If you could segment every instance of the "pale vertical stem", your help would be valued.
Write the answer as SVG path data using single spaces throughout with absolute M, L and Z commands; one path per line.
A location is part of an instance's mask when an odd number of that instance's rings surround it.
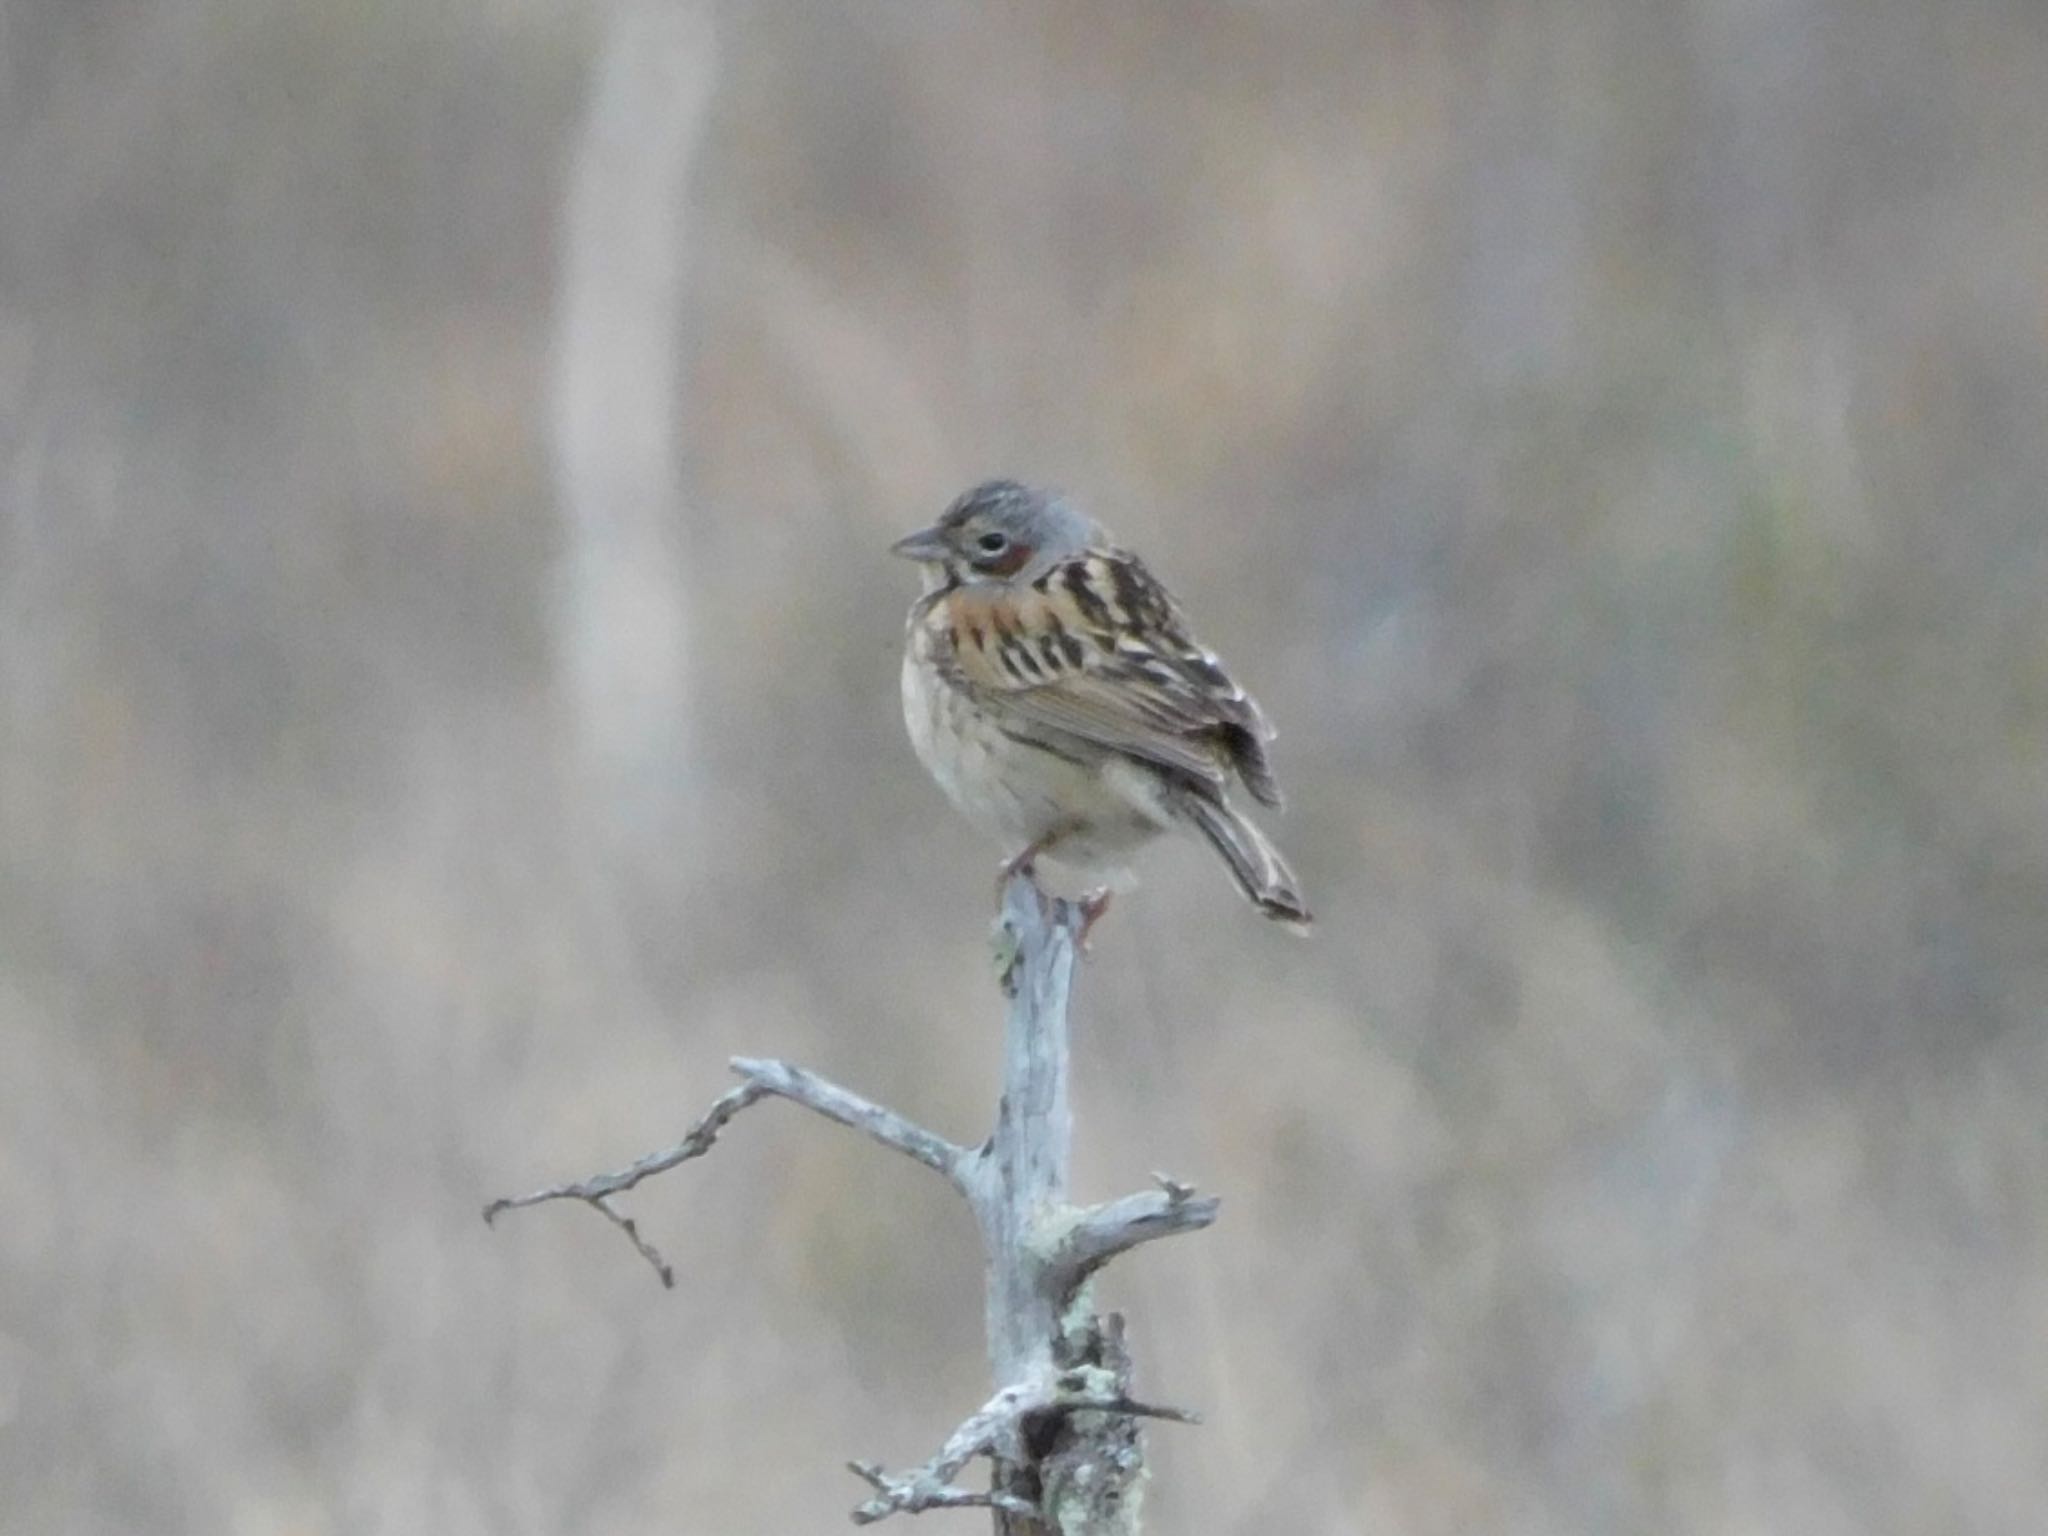
M 1080 913 L 1070 904 L 1044 895 L 1025 874 L 1005 885 L 997 943 L 1006 1008 L 1002 1094 L 993 1131 L 963 1179 L 981 1229 L 986 1257 L 986 1328 L 992 1375 L 999 1388 L 1051 1378 L 1061 1328 L 1061 1298 L 1048 1261 L 1047 1235 L 1065 1209 L 1073 1130 L 1068 1092 L 1069 1054 L 1068 1005 Z M 993 1487 L 1034 1501 L 1040 1492 L 1038 1469 L 1013 1460 L 1021 1445 L 994 1455 Z M 1031 1517 L 999 1509 L 993 1514 L 996 1536 L 1047 1536 L 1051 1527 Z
M 992 1136 L 981 1154 L 975 1203 L 988 1260 L 987 1329 L 992 1370 L 997 1386 L 1027 1380 L 1051 1368 L 1054 1343 L 1059 1335 L 1058 1298 L 1046 1281 L 1047 1256 L 1040 1238 L 1050 1216 L 1065 1207 L 1074 1123 L 1068 1096 L 1069 1054 L 1068 1005 L 1079 913 L 1070 903 L 1045 896 L 1022 875 L 1006 887 L 1001 919 L 1003 949 L 1015 951 L 1003 982 L 1008 999 L 1005 1028 L 1003 1091 Z
M 559 652 L 583 765 L 595 778 L 588 801 L 634 846 L 673 846 L 655 826 L 678 803 L 675 780 L 687 757 L 689 639 L 679 525 L 683 291 L 691 247 L 686 189 L 715 88 L 718 58 L 708 10 L 673 0 L 622 0 L 608 10 L 562 214 L 559 292 L 552 360 L 550 446 L 565 536 L 558 624 Z

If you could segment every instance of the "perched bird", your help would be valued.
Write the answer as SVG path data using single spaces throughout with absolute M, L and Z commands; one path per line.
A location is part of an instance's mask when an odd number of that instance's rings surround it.
M 1271 841 L 1225 799 L 1234 777 L 1255 800 L 1277 809 L 1282 798 L 1265 753 L 1273 734 L 1259 708 L 1190 633 L 1177 604 L 1135 555 L 1113 546 L 1104 531 L 1064 499 L 1006 480 L 993 480 L 961 494 L 934 525 L 897 541 L 892 552 L 922 563 L 926 590 L 910 610 L 901 691 L 909 736 L 927 769 L 962 813 L 1016 850 L 1003 867 L 1004 878 L 1043 857 L 1093 880 L 1121 875 L 1128 854 L 1163 831 L 1195 832 L 1221 856 L 1241 891 L 1265 916 L 1302 928 L 1312 920 L 1294 875 Z M 1089 899 L 1089 923 L 1108 901 L 1105 890 Z

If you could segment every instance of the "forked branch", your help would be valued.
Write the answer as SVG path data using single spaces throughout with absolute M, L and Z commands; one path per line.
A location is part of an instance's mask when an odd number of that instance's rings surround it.
M 782 1061 L 735 1058 L 730 1065 L 745 1080 L 722 1095 L 676 1145 L 649 1155 L 621 1170 L 490 1202 L 482 1212 L 487 1225 L 504 1211 L 570 1198 L 591 1205 L 619 1227 L 656 1272 L 665 1287 L 675 1286 L 673 1268 L 613 1202 L 613 1197 L 632 1189 L 641 1181 L 708 1152 L 725 1126 L 742 1110 L 769 1096 L 781 1097 L 855 1130 L 945 1175 L 957 1188 L 966 1153 L 958 1146 L 902 1116 L 816 1074 Z
M 858 1507 L 851 1516 L 856 1524 L 870 1524 L 897 1512 L 916 1513 L 939 1507 L 986 1506 L 1037 1519 L 1042 1514 L 1031 1501 L 999 1490 L 979 1491 L 959 1488 L 952 1482 L 976 1457 L 1014 1461 L 1024 1460 L 1026 1421 L 1090 1411 L 1198 1424 L 1199 1418 L 1190 1412 L 1134 1401 L 1096 1371 L 1072 1370 L 1050 1379 L 1004 1388 L 959 1426 L 932 1459 L 907 1474 L 891 1476 L 873 1462 L 850 1462 L 849 1468 L 875 1488 L 879 1496 Z
M 1109 1260 L 1145 1242 L 1209 1226 L 1219 1202 L 1162 1176 L 1156 1189 L 1077 1209 L 1066 1203 L 1071 1136 L 1067 1007 L 1082 913 L 1074 904 L 1046 897 L 1022 874 L 1009 881 L 994 942 L 998 974 L 1007 1005 L 1002 1094 L 993 1131 L 985 1143 L 969 1151 L 887 1108 L 779 1059 L 734 1058 L 741 1082 L 723 1094 L 677 1144 L 615 1172 L 492 1202 L 484 1211 L 487 1222 L 506 1210 L 568 1198 L 592 1205 L 622 1230 L 670 1287 L 674 1271 L 614 1202 L 644 1179 L 706 1153 L 737 1113 L 769 1096 L 785 1098 L 941 1173 L 970 1204 L 981 1232 L 987 1265 L 987 1342 L 998 1391 L 955 1429 L 931 1461 L 900 1475 L 867 1461 L 848 1464 L 876 1494 L 852 1512 L 857 1524 L 938 1508 L 989 1507 L 1001 1536 L 1135 1536 L 1144 1452 L 1135 1421 L 1149 1417 L 1191 1422 L 1192 1415 L 1139 1402 L 1130 1393 L 1131 1367 L 1118 1315 L 1094 1315 L 1085 1282 Z M 974 1491 L 955 1481 L 977 1457 L 992 1462 L 990 1488 Z

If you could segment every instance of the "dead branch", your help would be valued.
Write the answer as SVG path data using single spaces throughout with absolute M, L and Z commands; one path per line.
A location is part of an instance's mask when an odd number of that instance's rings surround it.
M 972 1206 L 986 1254 L 988 1347 L 997 1390 L 923 1465 L 899 1475 L 866 1461 L 848 1464 L 877 1494 L 852 1512 L 857 1524 L 939 1508 L 988 1507 L 1002 1536 L 1135 1536 L 1144 1454 L 1135 1421 L 1146 1417 L 1193 1423 L 1193 1415 L 1134 1399 L 1120 1316 L 1094 1316 L 1086 1282 L 1103 1264 L 1145 1242 L 1209 1226 L 1219 1203 L 1176 1181 L 1157 1177 L 1158 1188 L 1075 1210 L 1066 1202 L 1072 1133 L 1067 1011 L 1080 913 L 1019 876 L 1007 885 L 995 941 L 999 977 L 1006 999 L 1004 1078 L 995 1127 L 986 1142 L 971 1151 L 806 1069 L 776 1059 L 734 1058 L 732 1068 L 744 1080 L 721 1096 L 678 1144 L 612 1173 L 491 1202 L 484 1217 L 561 1198 L 589 1203 L 621 1228 L 669 1286 L 673 1270 L 613 1202 L 644 1179 L 706 1153 L 734 1115 L 767 1097 L 780 1097 L 862 1134 L 944 1175 Z M 955 1480 L 978 1457 L 993 1463 L 988 1490 L 963 1489 Z

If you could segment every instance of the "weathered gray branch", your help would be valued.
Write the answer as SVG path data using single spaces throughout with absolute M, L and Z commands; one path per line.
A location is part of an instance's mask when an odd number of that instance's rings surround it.
M 1048 1258 L 1048 1270 L 1056 1293 L 1069 1295 L 1092 1274 L 1111 1259 L 1143 1243 L 1208 1227 L 1215 1219 L 1221 1202 L 1215 1197 L 1197 1196 L 1191 1187 L 1161 1177 L 1161 1189 L 1126 1196 L 1076 1212 Z
M 1044 1518 L 1040 1508 L 1026 1498 L 997 1489 L 982 1491 L 960 1489 L 951 1482 L 974 1459 L 984 1455 L 999 1463 L 1027 1458 L 1026 1428 L 1031 1420 L 1091 1412 L 1195 1423 L 1198 1417 L 1185 1411 L 1138 1402 L 1103 1380 L 1103 1372 L 1077 1369 L 1002 1388 L 982 1408 L 959 1425 L 932 1459 L 907 1475 L 892 1476 L 872 1462 L 849 1462 L 849 1467 L 881 1495 L 854 1510 L 854 1523 L 867 1525 L 896 1512 L 915 1513 L 938 1507 L 985 1506 L 1035 1521 Z
M 721 1097 L 679 1143 L 616 1172 L 491 1203 L 484 1216 L 552 1200 L 575 1199 L 593 1205 L 623 1230 L 669 1285 L 673 1271 L 612 1202 L 643 1179 L 703 1154 L 738 1112 L 768 1096 L 781 1097 L 848 1127 L 945 1175 L 975 1213 L 986 1255 L 988 1348 L 997 1391 L 924 1465 L 899 1476 L 866 1461 L 848 1464 L 877 1494 L 853 1512 L 857 1524 L 938 1508 L 989 1507 L 1001 1536 L 1134 1536 L 1144 1456 L 1135 1421 L 1146 1416 L 1191 1422 L 1192 1415 L 1135 1400 L 1120 1316 L 1093 1313 L 1087 1281 L 1107 1261 L 1145 1242 L 1208 1226 L 1219 1202 L 1162 1177 L 1159 1188 L 1076 1210 L 1067 1203 L 1072 1132 L 1067 1008 L 1082 913 L 1019 876 L 1006 885 L 996 942 L 999 977 L 1007 1000 L 1003 1088 L 993 1131 L 985 1144 L 970 1151 L 809 1071 L 780 1061 L 736 1057 L 731 1066 L 744 1080 Z M 978 1457 L 994 1464 L 989 1490 L 963 1489 L 954 1480 Z
M 636 1225 L 611 1203 L 611 1198 L 636 1186 L 644 1179 L 708 1152 L 722 1129 L 737 1113 L 771 1093 L 767 1085 L 751 1080 L 725 1092 L 675 1146 L 646 1156 L 623 1169 L 577 1182 L 553 1186 L 519 1196 L 498 1198 L 483 1208 L 484 1221 L 491 1225 L 502 1212 L 562 1199 L 576 1199 L 593 1206 L 619 1226 L 656 1271 L 665 1287 L 674 1287 L 673 1270 L 654 1247 L 639 1235 Z
M 1003 1090 L 992 1135 L 963 1172 L 966 1193 L 981 1229 L 987 1265 L 986 1314 L 991 1363 L 997 1384 L 1022 1381 L 1051 1368 L 1053 1344 L 1060 1336 L 1060 1298 L 1044 1280 L 1044 1252 L 1039 1240 L 1048 1222 L 1065 1208 L 1072 1139 L 1067 1016 L 1078 919 L 1072 904 L 1045 897 L 1026 877 L 1008 882 L 996 939 L 1000 983 L 1008 1000 L 1005 1020 Z
M 855 1130 L 944 1174 L 958 1187 L 968 1152 L 923 1127 L 816 1074 L 781 1061 L 734 1058 L 730 1067 L 747 1081 L 725 1092 L 676 1145 L 638 1160 L 622 1170 L 491 1202 L 482 1212 L 488 1225 L 503 1211 L 569 1198 L 592 1205 L 614 1222 L 655 1269 L 665 1287 L 674 1287 L 673 1269 L 639 1233 L 636 1224 L 617 1209 L 610 1198 L 631 1189 L 641 1181 L 708 1152 L 722 1129 L 742 1110 L 768 1096 L 779 1096 Z
M 970 1155 L 965 1149 L 891 1111 L 806 1070 L 775 1059 L 733 1058 L 731 1068 L 750 1083 L 857 1131 L 938 1171 L 960 1188 L 962 1169 Z

